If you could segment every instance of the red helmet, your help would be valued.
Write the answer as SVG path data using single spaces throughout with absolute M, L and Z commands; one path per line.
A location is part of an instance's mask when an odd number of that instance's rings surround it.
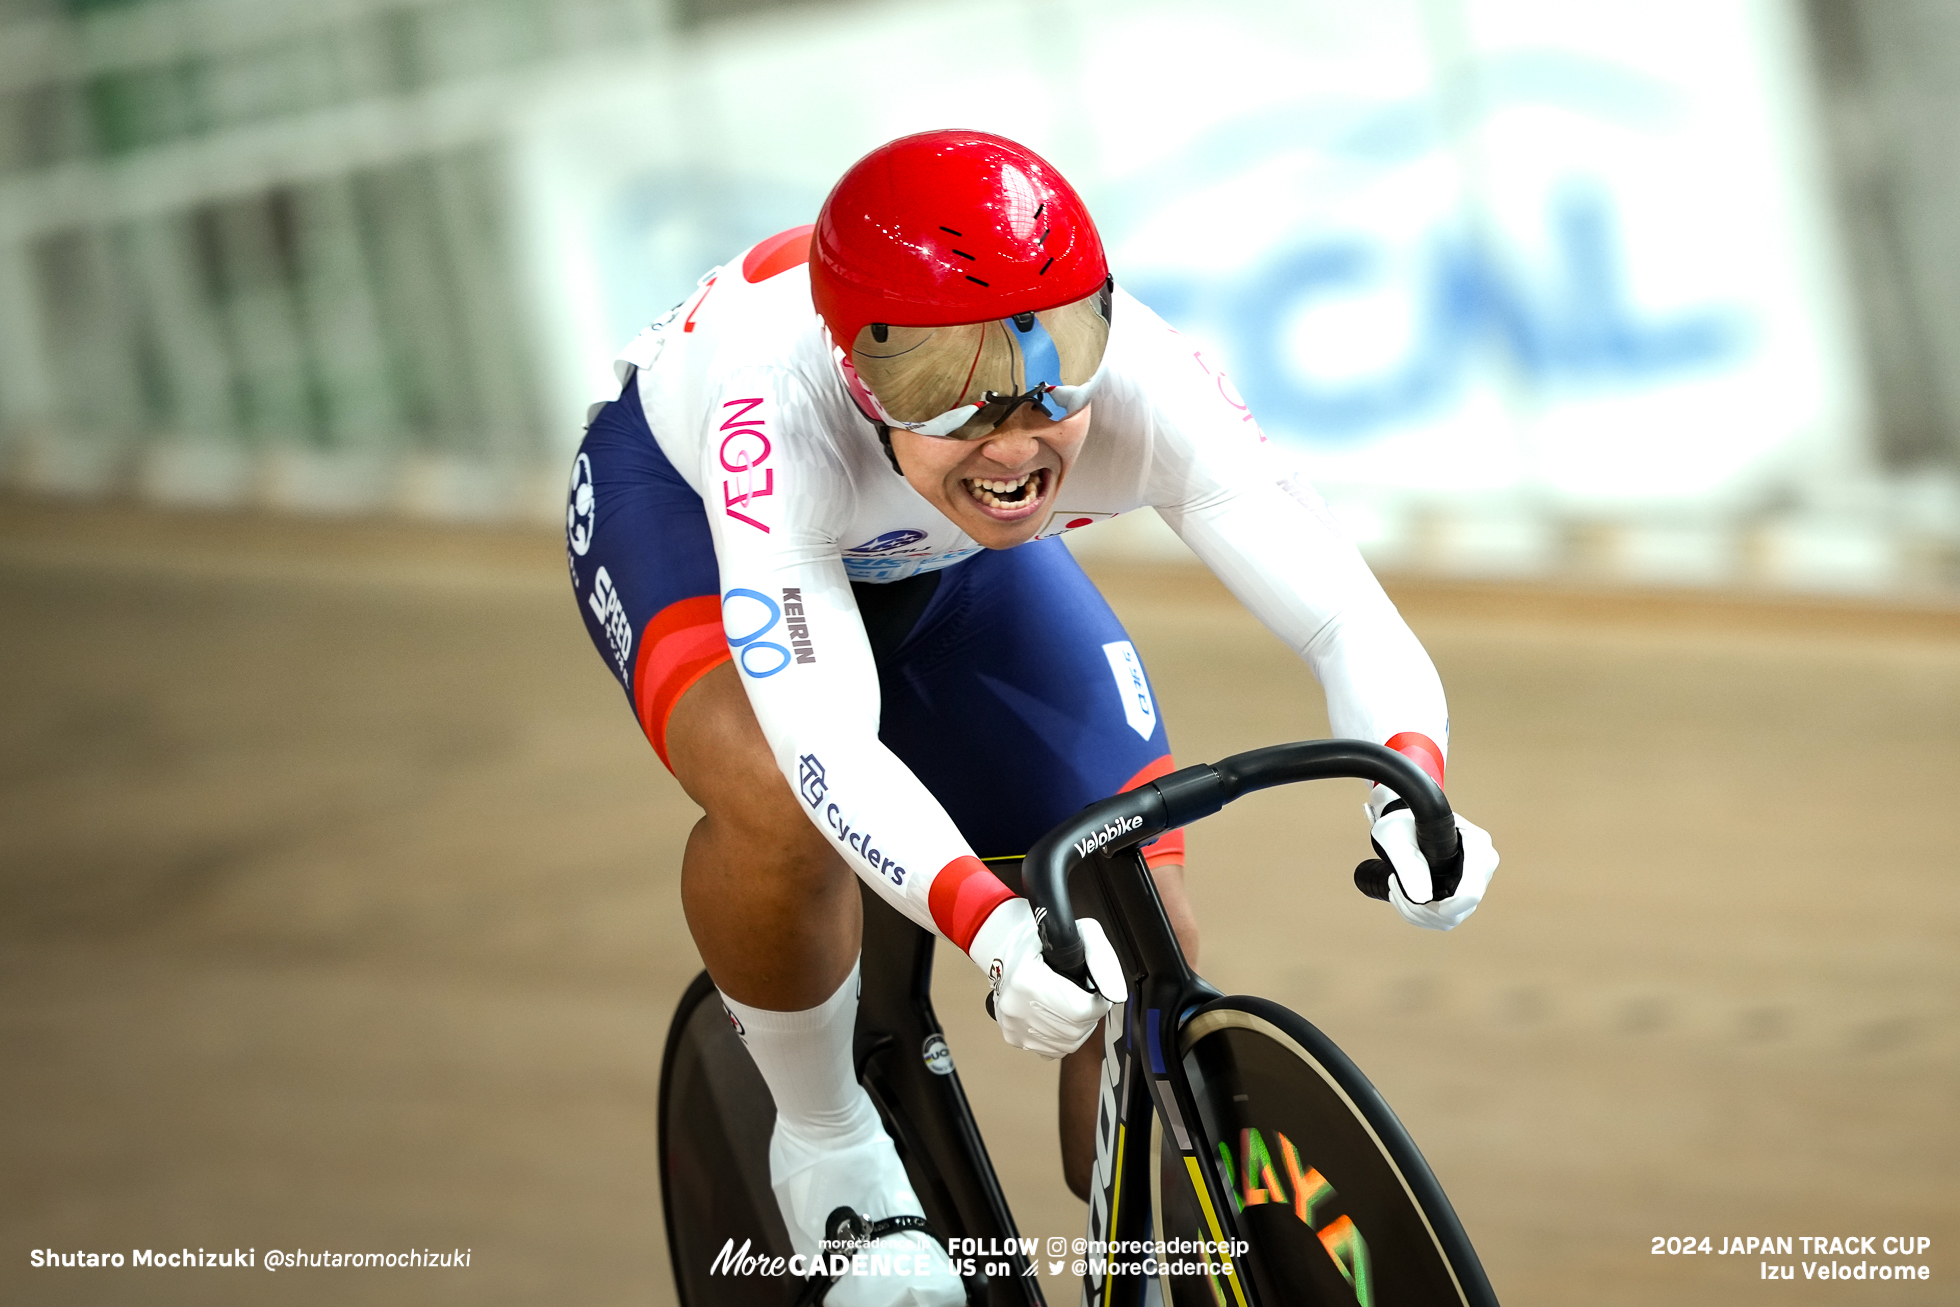
M 916 328 L 1020 321 L 1022 334 L 1031 332 L 1029 315 L 1041 313 L 1040 351 L 1059 351 L 1039 378 L 1070 389 L 1083 385 L 1099 363 L 1107 324 L 1109 272 L 1100 237 L 1080 197 L 1053 167 L 1029 149 L 999 136 L 972 130 L 938 130 L 900 138 L 874 150 L 851 167 L 828 195 L 816 223 L 810 268 L 813 301 L 855 392 L 864 390 L 862 351 L 886 344 L 890 327 Z M 996 384 L 1018 390 L 1037 384 L 1036 372 L 1023 364 L 1017 336 L 1015 348 L 972 346 L 1000 359 Z M 956 377 L 950 389 L 914 386 L 908 419 L 953 395 L 978 406 L 980 377 L 971 396 Z M 1066 321 L 1053 322 L 1047 311 L 1094 299 L 1099 307 L 1103 334 Z

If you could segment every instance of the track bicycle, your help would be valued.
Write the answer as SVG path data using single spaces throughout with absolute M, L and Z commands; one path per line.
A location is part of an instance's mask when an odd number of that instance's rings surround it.
M 1495 1307 L 1496 1299 L 1466 1233 L 1428 1165 L 1381 1095 L 1327 1036 L 1286 1007 L 1258 997 L 1220 995 L 1185 963 L 1137 845 L 1257 790 L 1316 778 L 1353 777 L 1381 782 L 1408 802 L 1440 893 L 1455 888 L 1457 838 L 1448 801 L 1406 757 L 1364 741 L 1330 740 L 1278 745 L 1183 769 L 1090 806 L 1043 837 L 1018 865 L 993 865 L 1033 903 L 1048 965 L 1090 987 L 1078 915 L 1101 920 L 1129 980 L 1130 996 L 1107 1019 L 1087 1236 L 1094 1249 L 1169 1249 L 1085 1258 L 1084 1307 L 1144 1307 L 1168 1296 L 1175 1307 L 1272 1307 L 1276 1304 Z M 934 939 L 867 890 L 855 1056 L 858 1073 L 892 1136 L 932 1230 L 941 1240 L 975 1240 L 995 1255 L 960 1266 L 973 1307 L 1043 1304 L 1039 1283 L 978 1131 L 929 998 Z M 729 1024 L 705 971 L 686 991 L 670 1029 L 661 1075 L 659 1126 L 665 1224 L 679 1298 L 688 1307 L 819 1303 L 827 1283 L 784 1275 L 772 1280 L 726 1274 L 733 1249 L 787 1258 L 791 1247 L 769 1184 L 767 1150 L 775 1113 L 767 1090 Z M 1371 859 L 1354 873 L 1362 892 L 1386 899 L 1387 866 Z M 1153 1119 L 1161 1128 L 1161 1213 L 1151 1203 Z

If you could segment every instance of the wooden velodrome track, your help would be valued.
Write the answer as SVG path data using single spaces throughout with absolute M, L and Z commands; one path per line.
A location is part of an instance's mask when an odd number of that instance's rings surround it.
M 670 1303 L 655 1173 L 654 1097 L 662 1037 L 675 998 L 699 965 L 677 910 L 677 859 L 692 809 L 646 746 L 575 618 L 559 546 L 547 535 L 151 514 L 4 500 L 0 515 L 0 1299 L 9 1303 Z M 1365 844 L 1355 785 L 1255 797 L 1195 830 L 1192 877 L 1211 979 L 1292 1003 L 1344 1044 L 1397 1107 L 1450 1190 L 1506 1304 L 1953 1303 L 1960 1274 L 1960 878 L 1960 617 L 1952 611 L 1412 583 L 1391 587 L 1442 669 L 1455 713 L 1451 795 L 1494 835 L 1506 861 L 1484 910 L 1452 936 L 1418 933 L 1347 884 Z M 1149 664 L 1183 760 L 1324 732 L 1317 693 L 1300 667 L 1204 575 L 1129 571 L 1102 578 Z M 1075 1236 L 1083 1223 L 1053 1158 L 1052 1067 L 1000 1045 L 969 965 L 945 959 L 939 1008 L 1026 1234 Z M 1931 1236 L 1930 1284 L 1817 1281 L 1765 1281 L 1758 1256 L 1654 1256 L 1654 1236 Z M 41 1270 L 30 1251 L 189 1249 L 472 1250 L 468 1270 Z

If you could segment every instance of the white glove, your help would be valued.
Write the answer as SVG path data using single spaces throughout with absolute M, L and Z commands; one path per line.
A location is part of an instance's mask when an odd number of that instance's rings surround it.
M 1435 901 L 1429 866 L 1417 845 L 1414 814 L 1405 807 L 1377 816 L 1378 806 L 1386 806 L 1395 796 L 1379 789 L 1375 793 L 1380 802 L 1372 800 L 1363 807 L 1372 822 L 1371 837 L 1378 852 L 1394 868 L 1388 884 L 1390 902 L 1407 922 L 1426 929 L 1450 930 L 1476 910 L 1500 861 L 1488 834 L 1456 813 L 1455 822 L 1463 850 L 1462 875 L 1452 896 Z
M 993 1013 L 1008 1043 L 1054 1060 L 1079 1048 L 1113 1004 L 1127 999 L 1127 989 L 1119 962 L 1099 922 L 1092 919 L 1078 920 L 1091 976 L 1101 992 L 1093 995 L 1051 969 L 1043 958 L 1031 904 L 1018 896 L 999 905 L 975 934 L 967 953 L 989 976 L 994 993 Z

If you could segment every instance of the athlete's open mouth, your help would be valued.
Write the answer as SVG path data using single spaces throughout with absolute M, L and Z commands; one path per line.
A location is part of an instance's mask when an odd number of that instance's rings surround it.
M 962 482 L 969 495 L 994 517 L 1017 517 L 1029 512 L 1041 501 L 1046 485 L 1047 469 L 1035 469 L 1015 479 L 968 478 Z

